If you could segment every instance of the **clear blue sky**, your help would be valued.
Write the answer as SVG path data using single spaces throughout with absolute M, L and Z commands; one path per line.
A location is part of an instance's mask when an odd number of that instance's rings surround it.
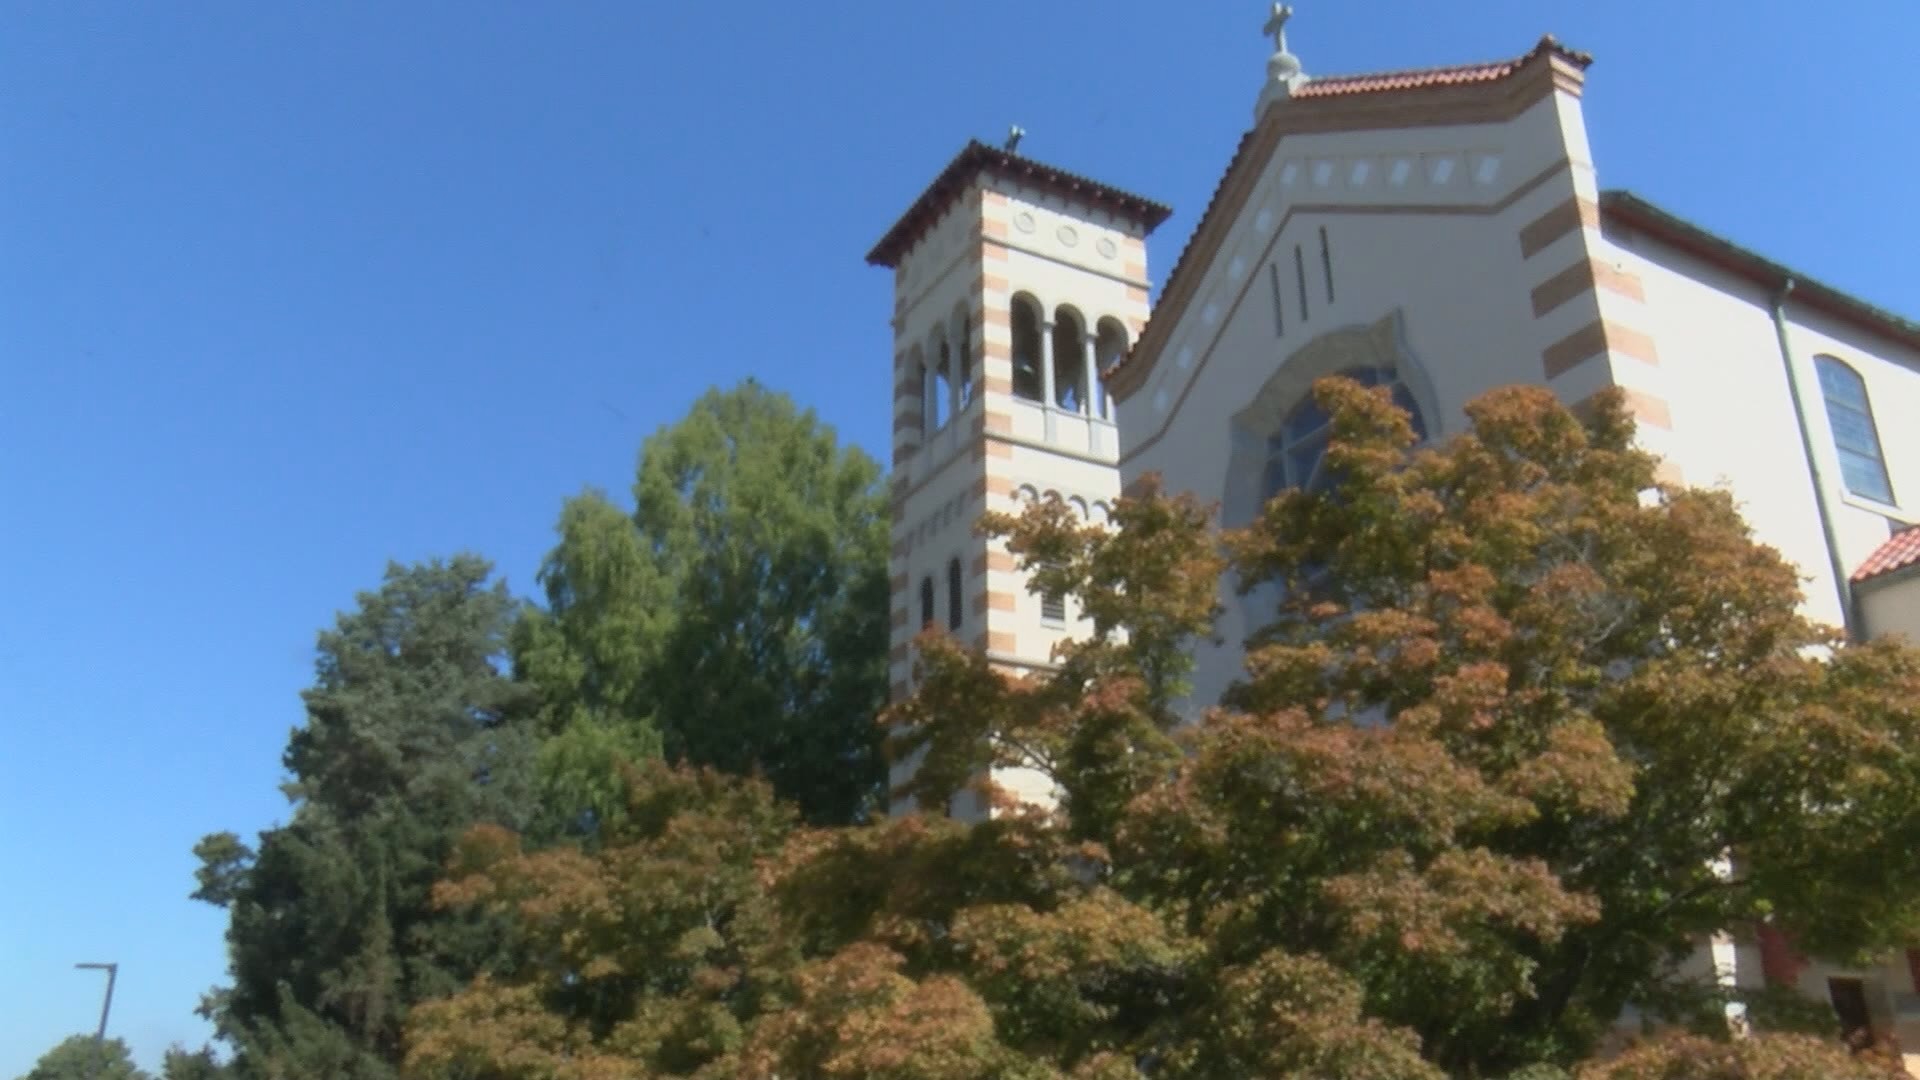
M 169 1041 L 205 1038 L 192 1006 L 223 974 L 222 913 L 189 901 L 194 840 L 220 828 L 249 834 L 282 818 L 279 755 L 311 673 L 312 636 L 393 560 L 476 549 L 527 592 L 562 498 L 588 484 L 625 494 L 639 441 L 708 387 L 753 375 L 817 407 L 843 434 L 884 459 L 889 432 L 890 277 L 861 256 L 966 138 L 1027 127 L 1026 153 L 1172 203 L 1179 211 L 1149 246 L 1157 274 L 1171 266 L 1246 123 L 1266 55 L 1262 0 L 979 0 L 973 3 L 161 3 L 0 3 L 0 568 L 11 607 L 0 631 L 0 1074 L 14 1077 L 62 1035 L 92 1027 L 101 987 L 71 964 L 99 958 L 124 964 L 112 1025 L 151 1067 Z M 1869 300 L 1920 315 L 1911 57 L 1920 11 L 1909 3 L 1461 0 L 1298 0 L 1291 41 L 1310 71 L 1327 74 L 1498 58 L 1523 52 L 1546 30 L 1595 53 L 1586 111 L 1604 186 L 1623 186 Z

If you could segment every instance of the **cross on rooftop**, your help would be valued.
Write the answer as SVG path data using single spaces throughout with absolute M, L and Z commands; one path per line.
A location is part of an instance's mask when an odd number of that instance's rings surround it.
M 1273 37 L 1277 53 L 1287 53 L 1285 31 L 1286 24 L 1295 11 L 1290 5 L 1276 1 L 1272 6 L 1271 15 L 1262 32 Z

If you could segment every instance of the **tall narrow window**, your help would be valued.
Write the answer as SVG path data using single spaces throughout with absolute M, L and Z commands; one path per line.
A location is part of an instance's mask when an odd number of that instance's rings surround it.
M 1283 336 L 1285 332 L 1285 317 L 1283 307 L 1282 291 L 1279 276 L 1278 261 L 1268 264 L 1275 329 L 1276 336 Z
M 1053 335 L 1054 393 L 1056 407 L 1072 413 L 1084 411 L 1083 386 L 1085 351 L 1080 324 L 1065 308 L 1058 313 Z
M 1853 494 L 1890 504 L 1895 501 L 1864 379 L 1852 367 L 1830 356 L 1819 356 L 1814 360 L 1835 442 L 1845 486 Z
M 1332 305 L 1335 301 L 1335 294 L 1330 247 L 1327 229 L 1323 226 L 1319 229 L 1320 253 L 1328 304 Z
M 950 561 L 948 568 L 948 621 L 949 629 L 956 632 L 961 629 L 963 621 L 963 583 L 961 563 L 957 557 Z
M 1037 402 L 1043 400 L 1042 349 L 1042 333 L 1038 310 L 1029 298 L 1018 297 L 1012 302 L 1011 319 L 1012 353 L 1012 391 L 1016 397 Z
M 928 576 L 923 578 L 920 587 L 921 626 L 923 630 L 929 628 L 933 625 L 935 617 L 934 607 L 935 597 L 935 591 L 932 579 Z
M 950 418 L 952 386 L 951 382 L 952 368 L 949 344 L 943 339 L 938 343 L 936 354 L 938 359 L 929 382 L 927 418 L 929 431 L 937 431 L 944 427 Z
M 970 329 L 966 313 L 962 312 L 958 320 L 956 356 L 960 407 L 964 409 L 971 404 L 976 392 L 973 354 L 970 339 Z
M 1103 375 L 1110 371 L 1124 359 L 1128 350 L 1127 331 L 1117 319 L 1109 317 L 1100 320 L 1097 329 L 1095 354 L 1097 369 L 1094 375 L 1095 393 L 1098 405 L 1096 414 L 1103 419 L 1111 419 L 1111 403 L 1105 388 Z
M 1305 322 L 1309 320 L 1308 297 L 1302 248 L 1297 244 L 1294 249 L 1297 288 L 1301 314 L 1301 321 Z

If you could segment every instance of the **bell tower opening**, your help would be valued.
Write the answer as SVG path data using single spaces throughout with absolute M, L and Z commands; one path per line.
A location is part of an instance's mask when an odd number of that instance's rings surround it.
M 1022 674 L 1049 668 L 1053 645 L 1081 629 L 1060 598 L 1034 595 L 1004 548 L 974 533 L 975 521 L 988 510 L 1016 511 L 1023 500 L 1056 497 L 1075 507 L 1105 508 L 1118 496 L 1117 435 L 1099 374 L 1120 359 L 1146 323 L 1149 291 L 1144 241 L 1171 213 L 1165 206 L 975 140 L 962 150 L 875 246 L 867 261 L 894 270 L 894 327 L 890 694 L 896 701 L 912 692 L 915 639 L 923 632 L 949 633 L 1005 671 Z M 1026 777 L 995 777 L 1024 796 L 1048 797 Z M 948 812 L 977 815 L 979 807 L 949 807 Z M 896 785 L 912 763 L 895 763 Z

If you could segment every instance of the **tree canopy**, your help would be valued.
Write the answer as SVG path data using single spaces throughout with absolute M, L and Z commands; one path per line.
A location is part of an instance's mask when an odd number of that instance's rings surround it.
M 663 751 L 670 759 L 742 774 L 760 772 L 812 822 L 848 822 L 876 805 L 884 775 L 876 717 L 886 694 L 888 510 L 879 466 L 786 397 L 751 381 L 703 396 L 683 419 L 651 436 L 641 449 L 631 517 L 594 492 L 570 500 L 561 514 L 559 542 L 541 570 L 547 608 L 529 612 L 516 637 L 517 670 L 541 694 L 548 728 L 559 737 L 549 750 L 559 793 L 598 813 L 620 813 L 617 793 L 595 785 L 611 775 L 610 760 Z
M 196 897 L 228 909 L 231 984 L 213 993 L 205 1006 L 245 1076 L 267 1078 L 320 1076 L 372 1080 L 389 1076 L 400 1052 L 401 1022 L 411 1004 L 453 991 L 482 971 L 495 949 L 495 932 L 483 922 L 434 911 L 429 893 L 462 831 L 480 821 L 524 829 L 533 818 L 533 739 L 529 696 L 502 672 L 514 604 L 483 559 L 461 557 L 409 567 L 391 566 L 382 585 L 319 637 L 314 685 L 305 692 L 306 722 L 291 733 L 285 755 L 292 818 L 249 845 L 230 832 L 208 836 L 195 849 L 202 861 Z
M 92 1035 L 77 1034 L 67 1038 L 46 1052 L 29 1072 L 23 1075 L 20 1080 L 140 1080 L 151 1080 L 151 1075 L 135 1066 L 129 1049 L 123 1040 L 114 1037 L 101 1042 Z
M 932 811 L 850 828 L 798 825 L 765 783 L 652 765 L 619 773 L 620 825 L 599 848 L 544 849 L 504 828 L 471 830 L 435 900 L 449 912 L 504 921 L 512 964 L 410 1014 L 406 1075 L 437 1080 L 563 1080 L 634 1075 L 853 1079 L 1334 1077 L 1355 1080 L 1867 1077 L 1883 1066 L 1848 1054 L 1830 1029 L 1802 1039 L 1748 1000 L 1766 1035 L 1730 1042 L 1725 1007 L 1742 989 L 1683 979 L 1678 962 L 1708 934 L 1773 919 L 1834 956 L 1905 943 L 1920 923 L 1920 773 L 1920 656 L 1905 646 L 1850 644 L 1799 616 L 1796 576 L 1778 554 L 1755 543 L 1726 494 L 1662 485 L 1616 398 L 1582 421 L 1540 389 L 1499 390 L 1471 404 L 1466 432 L 1423 450 L 1389 398 L 1336 378 L 1315 388 L 1332 419 L 1328 489 L 1283 493 L 1245 530 L 1214 533 L 1206 506 L 1146 487 L 1115 507 L 1113 529 L 1083 526 L 1058 504 L 986 521 L 1042 590 L 1075 594 L 1094 620 L 1090 637 L 1062 649 L 1056 670 L 1017 680 L 936 633 L 922 639 L 916 694 L 889 712 L 896 752 L 922 761 L 903 793 Z M 1210 639 L 1221 582 L 1230 579 L 1273 614 L 1246 642 L 1246 676 L 1216 708 L 1185 701 L 1192 650 Z M 1039 770 L 1054 782 L 1055 806 L 1014 804 L 990 779 L 1008 766 Z M 1601 1043 L 1627 1005 L 1670 1032 L 1609 1059 Z M 997 808 L 977 823 L 939 813 L 969 787 Z

